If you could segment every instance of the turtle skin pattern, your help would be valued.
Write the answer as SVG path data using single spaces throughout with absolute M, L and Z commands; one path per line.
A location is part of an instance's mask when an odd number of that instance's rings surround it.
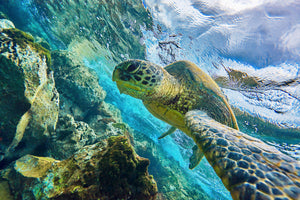
M 185 115 L 186 124 L 192 133 L 191 135 L 198 146 L 204 153 L 208 161 L 212 166 L 217 174 L 221 179 L 226 188 L 229 190 L 234 200 L 300 200 L 300 162 L 282 153 L 275 148 L 266 144 L 262 141 L 220 123 L 207 116 L 207 114 L 201 111 L 190 111 Z

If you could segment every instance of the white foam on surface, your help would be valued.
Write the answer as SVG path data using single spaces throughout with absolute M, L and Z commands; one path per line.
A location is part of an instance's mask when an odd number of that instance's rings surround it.
M 207 53 L 212 54 L 217 53 L 219 55 L 228 57 L 248 63 L 257 67 L 264 67 L 268 65 L 276 65 L 288 60 L 300 61 L 300 56 L 299 52 L 300 46 L 299 22 L 300 18 L 300 1 L 294 0 L 285 1 L 277 0 L 254 0 L 250 1 L 238 0 L 183 0 L 145 0 L 148 9 L 150 9 L 155 21 L 162 26 L 164 31 L 169 33 L 182 34 L 181 44 L 181 48 L 191 51 L 199 57 L 205 56 Z
M 154 17 L 154 21 L 162 27 L 160 31 L 144 31 L 144 35 L 148 60 L 161 65 L 177 60 L 189 60 L 195 63 L 208 74 L 226 76 L 226 71 L 221 67 L 220 63 L 229 68 L 245 72 L 250 76 L 266 81 L 271 81 L 279 83 L 300 77 L 300 1 L 294 0 L 285 1 L 277 0 L 184 0 L 145 0 L 144 2 Z M 300 89 L 299 80 L 289 86 L 270 88 L 262 88 L 258 91 L 238 91 L 224 90 L 231 104 L 256 116 L 261 117 L 273 123 L 288 127 L 300 127 Z M 172 47 L 173 61 L 169 52 L 158 47 L 160 41 L 175 41 L 180 48 Z M 214 68 L 213 63 L 219 65 L 218 69 Z M 166 58 L 164 63 L 160 57 Z

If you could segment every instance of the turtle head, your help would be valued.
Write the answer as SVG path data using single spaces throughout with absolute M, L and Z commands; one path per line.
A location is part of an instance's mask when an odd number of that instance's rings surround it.
M 127 60 L 117 65 L 114 70 L 113 75 L 113 79 L 117 84 L 120 93 L 124 93 L 136 98 L 144 100 L 151 96 L 155 91 L 155 90 L 161 83 L 163 79 L 164 73 L 164 69 L 159 66 L 149 62 L 140 60 Z

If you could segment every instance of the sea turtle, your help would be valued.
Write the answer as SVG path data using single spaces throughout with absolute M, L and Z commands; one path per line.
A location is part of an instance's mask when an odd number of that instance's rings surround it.
M 192 63 L 185 61 L 176 62 L 164 68 L 145 61 L 134 60 L 130 60 L 117 65 L 113 74 L 113 80 L 116 81 L 120 92 L 125 93 L 137 98 L 142 99 L 149 111 L 159 118 L 184 132 L 193 139 L 200 150 L 203 153 L 235 200 L 255 199 L 256 200 L 291 200 L 300 200 L 300 162 L 282 153 L 275 148 L 266 144 L 260 140 L 247 135 L 239 131 L 233 112 L 216 84 L 210 77 L 200 70 Z M 164 136 L 172 132 L 173 128 L 162 136 Z
M 244 200 L 249 199 L 254 200 L 300 200 L 300 162 L 282 153 L 274 147 L 266 144 L 260 140 L 243 133 L 220 123 L 212 119 L 203 111 L 191 111 L 186 114 L 186 126 L 190 131 L 190 135 L 198 146 L 204 153 L 206 158 L 231 194 L 234 200 Z
M 191 110 L 200 110 L 204 111 L 211 117 L 219 122 L 234 128 L 238 129 L 237 121 L 230 106 L 219 87 L 211 77 L 205 73 L 193 63 L 188 61 L 178 61 L 169 65 L 164 68 L 150 62 L 141 60 L 127 60 L 116 66 L 113 75 L 113 81 L 116 81 L 118 87 L 121 92 L 142 100 L 146 108 L 156 117 L 166 122 L 172 126 L 166 133 L 158 138 L 162 138 L 174 132 L 177 128 L 190 136 L 190 132 L 186 127 L 184 121 L 184 115 Z M 190 159 L 190 169 L 194 168 L 199 163 L 204 154 L 195 146 L 193 149 L 193 155 Z

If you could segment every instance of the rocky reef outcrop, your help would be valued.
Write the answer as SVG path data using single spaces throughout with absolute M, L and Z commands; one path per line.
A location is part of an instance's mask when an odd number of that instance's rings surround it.
M 31 35 L 14 28 L 8 29 L 0 29 L 0 92 L 1 93 L 0 106 L 1 126 L 0 124 L 1 152 L 1 160 L 8 161 L 16 157 L 24 155 L 29 152 L 38 151 L 39 145 L 45 142 L 56 128 L 56 123 L 58 118 L 59 104 L 59 95 L 55 87 L 53 73 L 49 68 L 51 61 L 50 52 L 38 44 L 34 42 L 34 38 Z
M 91 199 L 101 199 L 105 200 L 124 199 L 145 199 L 154 200 L 156 196 L 157 190 L 156 184 L 152 176 L 148 174 L 147 168 L 149 164 L 149 160 L 138 156 L 126 137 L 121 136 L 111 137 L 107 140 L 86 147 L 81 149 L 68 159 L 62 161 L 58 161 L 51 158 L 39 157 L 28 155 L 19 159 L 8 169 L 1 171 L 1 178 L 0 185 L 10 185 L 11 191 L 6 193 L 7 196 L 1 196 L 10 199 Z
M 55 80 L 58 91 L 62 96 L 63 101 L 61 107 L 69 105 L 78 105 L 77 109 L 72 107 L 62 109 L 69 113 L 71 113 L 76 117 L 88 115 L 93 109 L 97 109 L 101 104 L 106 96 L 106 92 L 103 90 L 99 84 L 99 79 L 96 73 L 91 68 L 85 67 L 82 61 L 76 59 L 76 55 L 71 52 L 65 51 L 54 51 L 51 53 L 52 63 L 53 69 L 55 73 Z M 69 100 L 73 103 L 68 103 Z
M 57 159 L 62 160 L 70 157 L 77 151 L 83 147 L 87 145 L 93 144 L 98 140 L 94 130 L 86 123 L 81 121 L 75 121 L 73 115 L 68 115 L 64 116 L 60 116 L 58 120 L 57 127 L 55 134 L 52 139 L 49 143 L 50 148 L 48 150 L 49 154 L 53 157 Z
M 52 61 L 52 69 L 54 70 L 56 86 L 60 96 L 60 109 L 57 127 L 52 139 L 48 144 L 52 147 L 48 149 L 50 154 L 57 159 L 66 159 L 82 147 L 89 145 L 108 138 L 109 136 L 126 135 L 130 138 L 132 137 L 125 131 L 124 127 L 126 126 L 122 121 L 120 111 L 113 106 L 104 101 L 106 93 L 99 84 L 99 79 L 93 70 L 85 66 L 83 62 L 72 52 L 66 51 L 54 51 L 51 53 Z
M 96 74 L 68 52 L 64 51 L 56 51 L 52 53 L 52 63 L 50 52 L 35 41 L 31 35 L 14 28 L 1 29 L 0 63 L 1 89 L 3 96 L 0 102 L 1 114 L 1 147 L 2 157 L 0 176 L 0 196 L 9 199 L 127 199 L 155 199 L 157 191 L 156 182 L 148 173 L 149 160 L 138 156 L 131 145 L 133 141 L 128 125 L 122 122 L 120 112 L 113 106 L 104 102 L 106 92 L 101 88 Z

